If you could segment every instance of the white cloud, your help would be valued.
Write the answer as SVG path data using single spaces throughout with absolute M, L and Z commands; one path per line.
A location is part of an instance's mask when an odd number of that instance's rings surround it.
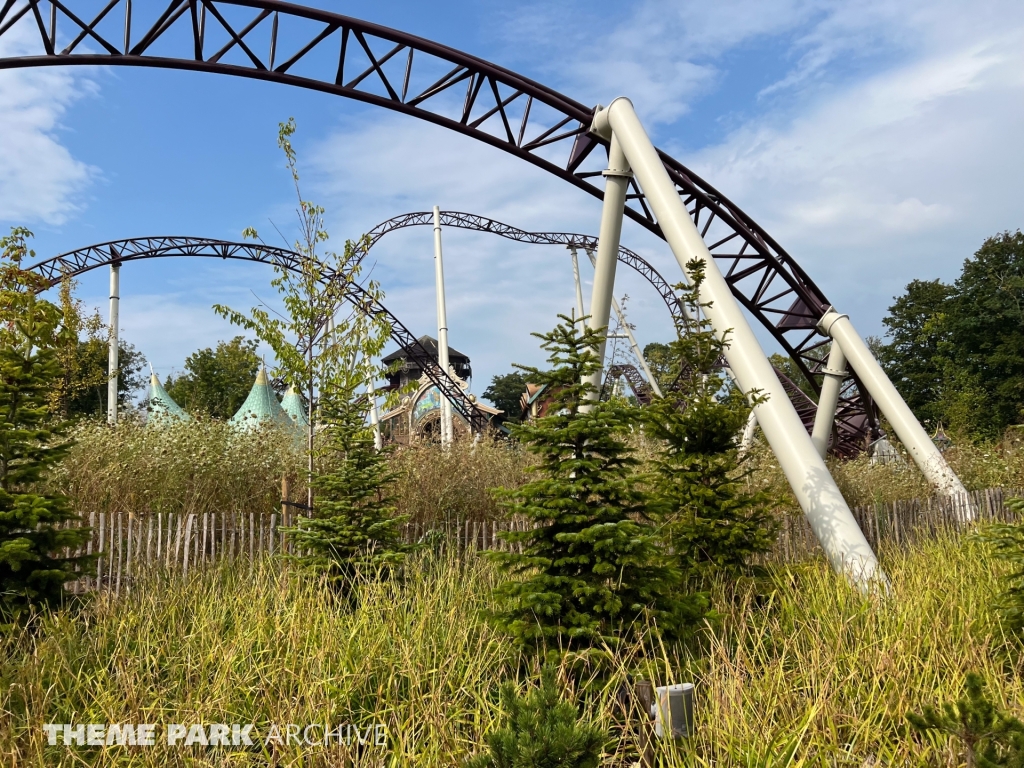
M 1024 197 L 1024 154 L 1019 139 L 1024 120 L 1024 6 L 1017 0 L 987 0 L 967 5 L 957 0 L 768 0 L 703 3 L 675 0 L 649 0 L 622 8 L 619 20 L 583 4 L 530 6 L 511 13 L 508 57 L 539 68 L 545 80 L 587 103 L 627 94 L 657 141 L 744 208 L 793 254 L 832 300 L 855 315 L 864 332 L 877 333 L 890 298 L 914 277 L 954 277 L 963 261 L 989 234 L 1022 226 L 1019 201 Z M 728 67 L 739 67 L 741 80 L 757 75 L 742 69 L 745 50 L 754 44 L 774 54 L 782 72 L 751 100 L 715 92 L 733 85 Z M 736 126 L 711 145 L 691 152 L 695 137 L 677 132 L 680 117 L 705 105 L 713 111 L 686 124 Z
M 868 332 L 877 332 L 877 322 L 893 295 L 913 277 L 953 277 L 962 261 L 991 233 L 1021 226 L 1019 201 L 1024 194 L 1024 153 L 1018 140 L 1024 120 L 1024 56 L 1019 44 L 1024 19 L 1002 29 L 959 41 L 955 48 L 937 44 L 911 62 L 879 73 L 844 88 L 835 88 L 800 111 L 765 116 L 738 129 L 723 142 L 688 158 L 695 170 L 744 207 L 795 256 L 831 298 L 837 294 L 845 306 L 857 306 Z
M 96 169 L 74 158 L 58 137 L 61 118 L 72 103 L 96 88 L 83 72 L 64 68 L 33 68 L 0 71 L 0 216 L 0 220 L 27 222 L 38 220 L 51 224 L 60 224 L 81 210 L 80 195 L 97 173 Z M 0 55 L 12 56 L 30 53 L 29 36 L 22 26 L 15 26 L 0 39 Z
M 390 114 L 371 121 L 349 121 L 306 156 L 306 165 L 317 170 L 304 194 L 328 206 L 330 231 L 352 238 L 384 220 L 406 212 L 430 210 L 435 203 L 442 208 L 483 215 L 528 230 L 597 233 L 600 219 L 600 202 L 547 173 L 501 151 L 437 127 Z M 448 228 L 443 231 L 446 285 L 451 344 L 472 357 L 476 376 L 475 390 L 480 393 L 494 374 L 507 372 L 511 362 L 539 364 L 544 360 L 530 332 L 550 330 L 558 312 L 568 313 L 575 302 L 570 259 L 562 247 L 519 244 L 496 236 Z M 375 274 L 387 292 L 386 303 L 414 333 L 436 335 L 432 233 L 430 227 L 416 227 L 384 236 L 371 254 Z M 671 332 L 670 318 L 659 297 L 646 283 L 622 269 L 616 293 L 632 295 L 630 319 L 638 324 L 637 337 L 646 342 L 665 339 Z M 652 235 L 645 233 L 629 245 L 659 243 Z M 585 279 L 593 272 L 585 262 L 580 267 Z M 627 231 L 637 236 L 639 228 L 628 226 Z

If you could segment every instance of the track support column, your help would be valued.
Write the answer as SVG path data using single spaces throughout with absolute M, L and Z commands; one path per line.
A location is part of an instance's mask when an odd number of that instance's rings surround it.
M 663 394 L 648 364 L 638 343 L 633 334 L 632 330 L 627 322 L 624 314 L 613 296 L 611 303 L 612 308 L 615 313 L 619 323 L 628 339 L 632 349 L 646 376 L 648 383 L 652 390 L 658 398 L 662 398 Z M 596 267 L 595 257 L 591 250 L 587 250 L 587 254 L 592 264 Z
M 875 556 L 835 482 L 813 444 L 728 285 L 703 240 L 628 99 L 618 97 L 609 107 L 597 110 L 591 131 L 608 139 L 617 139 L 673 252 L 685 274 L 689 260 L 698 258 L 704 263 L 705 279 L 701 289 L 701 301 L 710 303 L 706 311 L 716 333 L 729 336 L 725 356 L 743 391 L 759 390 L 768 399 L 755 407 L 756 417 L 783 470 L 794 493 L 834 569 L 865 591 L 886 580 Z
M 449 370 L 448 328 L 447 326 L 444 279 L 442 255 L 441 232 L 439 206 L 434 206 L 433 210 L 434 230 L 434 251 L 436 290 L 438 333 L 438 365 L 446 375 Z M 451 402 L 442 392 L 441 399 L 441 443 L 445 448 L 451 444 L 453 435 L 452 412 Z
M 576 318 L 582 318 L 585 314 L 580 273 L 579 268 L 577 250 L 575 247 L 570 247 L 575 287 L 576 301 Z
M 597 399 L 601 384 L 607 341 L 607 329 L 609 325 L 626 192 L 632 175 L 629 164 L 617 140 L 612 136 L 610 143 L 608 169 L 603 172 L 606 182 L 595 268 L 595 275 L 590 308 L 589 328 L 594 330 L 605 329 L 596 353 L 602 368 L 589 377 L 588 381 L 593 387 L 592 398 Z
M 841 385 L 846 376 L 846 358 L 840 345 L 835 341 L 831 347 L 826 367 L 822 369 L 824 377 L 812 432 L 811 439 L 822 458 L 826 458 L 829 439 L 833 429 Z
M 116 425 L 118 417 L 118 408 L 117 397 L 118 393 L 119 341 L 119 274 L 121 265 L 113 262 L 110 266 L 109 328 L 108 343 L 108 404 L 107 415 L 109 424 Z
M 940 493 L 950 496 L 966 496 L 966 488 L 949 466 L 876 360 L 846 315 L 829 308 L 819 323 L 818 328 L 830 337 L 842 350 L 859 379 L 874 400 L 921 471 Z M 973 520 L 973 511 L 967 503 L 958 507 L 958 514 L 962 522 Z

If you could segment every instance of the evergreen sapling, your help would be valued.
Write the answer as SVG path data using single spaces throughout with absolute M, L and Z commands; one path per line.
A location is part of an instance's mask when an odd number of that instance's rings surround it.
M 717 335 L 702 312 L 711 304 L 700 302 L 699 293 L 704 278 L 704 263 L 695 259 L 686 265 L 691 276 L 691 286 L 676 286 L 689 317 L 677 320 L 677 339 L 666 346 L 666 356 L 675 372 L 673 384 L 643 412 L 646 431 L 661 447 L 653 463 L 653 505 L 666 546 L 673 552 L 680 570 L 698 586 L 705 586 L 713 574 L 720 573 L 734 579 L 748 570 L 751 557 L 771 550 L 778 524 L 770 511 L 771 499 L 765 492 L 746 489 L 736 441 L 752 409 L 747 394 L 757 399 L 757 392 L 746 394 L 729 385 L 723 374 L 723 354 L 728 344 L 727 334 Z
M 40 492 L 39 487 L 51 468 L 64 456 L 70 445 L 62 439 L 64 424 L 54 421 L 49 408 L 53 390 L 61 375 L 55 345 L 61 318 L 60 308 L 36 298 L 35 292 L 41 288 L 39 277 L 20 268 L 21 259 L 33 253 L 25 246 L 28 230 L 15 229 L 10 236 L 0 239 L 4 260 L 0 268 L 0 471 L 0 621 L 13 624 L 30 606 L 54 604 L 65 596 L 64 584 L 88 574 L 91 557 L 62 556 L 61 550 L 77 548 L 88 540 L 90 530 L 80 527 L 64 528 L 66 522 L 79 520 L 62 494 Z
M 936 735 L 955 738 L 964 744 L 967 768 L 1024 768 L 1024 724 L 1018 719 L 1001 711 L 986 697 L 984 680 L 977 673 L 968 673 L 966 680 L 966 696 L 953 703 L 945 702 L 939 707 L 925 706 L 922 713 L 908 713 L 906 717 L 915 730 L 923 735 Z
M 616 401 L 595 402 L 593 388 L 585 380 L 600 367 L 594 352 L 600 333 L 584 327 L 584 318 L 574 320 L 560 315 L 562 322 L 552 332 L 538 336 L 549 353 L 550 370 L 522 367 L 533 381 L 545 387 L 546 414 L 534 422 L 513 427 L 512 434 L 535 456 L 534 479 L 517 489 L 496 492 L 512 516 L 524 518 L 536 527 L 504 534 L 505 540 L 521 547 L 521 552 L 489 552 L 513 577 L 495 591 L 498 605 L 490 617 L 529 650 L 573 650 L 616 645 L 647 616 L 670 635 L 682 634 L 704 616 L 705 599 L 682 592 L 678 573 L 664 562 L 652 528 L 646 521 L 647 499 L 636 470 L 638 464 L 623 436 L 635 419 L 635 411 Z
M 507 713 L 507 725 L 485 736 L 488 751 L 468 761 L 463 768 L 597 768 L 608 736 L 597 726 L 580 722 L 576 708 L 560 697 L 552 670 L 545 667 L 539 687 L 525 696 L 519 696 L 512 682 L 504 684 L 501 689 L 502 704 Z

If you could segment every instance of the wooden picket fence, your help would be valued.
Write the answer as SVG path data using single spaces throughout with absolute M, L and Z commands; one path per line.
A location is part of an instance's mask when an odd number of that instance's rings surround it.
M 128 513 L 92 513 L 86 522 L 92 530 L 91 540 L 73 554 L 97 555 L 95 576 L 68 586 L 76 592 L 106 587 L 117 593 L 146 570 L 161 568 L 186 576 L 189 572 L 223 560 L 251 561 L 258 557 L 296 553 L 294 543 L 283 529 L 296 525 L 300 512 L 284 505 L 282 513 L 210 513 L 196 514 L 160 513 L 140 515 Z M 994 488 L 970 493 L 963 497 L 916 499 L 854 508 L 853 514 L 872 547 L 901 546 L 945 532 L 958 532 L 971 528 L 961 522 L 969 510 L 977 522 L 1014 520 L 1014 516 L 1004 500 L 1024 495 L 1023 490 Z M 511 530 L 524 530 L 528 523 L 522 520 L 504 521 L 474 521 L 405 525 L 402 533 L 407 542 L 421 542 L 440 548 L 451 548 L 460 552 L 511 548 L 498 534 Z M 765 560 L 769 562 L 792 562 L 815 556 L 821 551 L 813 532 L 802 515 L 783 519 L 774 551 Z

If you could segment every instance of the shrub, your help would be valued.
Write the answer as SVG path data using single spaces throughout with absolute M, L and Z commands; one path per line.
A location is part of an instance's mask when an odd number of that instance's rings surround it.
M 532 380 L 544 386 L 550 401 L 547 416 L 513 428 L 513 435 L 537 458 L 533 480 L 520 488 L 499 493 L 510 511 L 537 524 L 531 529 L 506 533 L 505 540 L 522 545 L 522 552 L 494 552 L 489 555 L 516 577 L 498 589 L 494 621 L 528 648 L 584 649 L 604 644 L 616 646 L 633 625 L 649 611 L 669 634 L 677 634 L 703 616 L 703 598 L 682 595 L 678 572 L 667 566 L 659 551 L 652 527 L 644 521 L 647 499 L 640 485 L 636 465 L 622 434 L 635 418 L 634 412 L 614 401 L 596 402 L 590 399 L 593 389 L 585 379 L 600 367 L 592 350 L 599 336 L 594 330 L 578 330 L 583 321 L 563 318 L 564 322 L 540 337 L 554 367 L 548 371 L 526 368 Z
M 979 538 L 990 545 L 995 557 L 1010 564 L 1012 571 L 1005 577 L 1006 585 L 998 603 L 1007 628 L 1024 639 L 1024 519 L 1015 524 L 999 524 L 990 526 L 979 534 Z M 1007 500 L 1007 506 L 1024 517 L 1024 498 Z
M 334 580 L 349 579 L 357 573 L 368 575 L 388 570 L 402 562 L 410 547 L 402 542 L 400 528 L 407 518 L 394 515 L 393 499 L 387 495 L 394 474 L 388 471 L 385 453 L 376 451 L 372 432 L 365 424 L 366 407 L 365 399 L 326 400 L 321 406 L 327 441 L 322 451 L 328 468 L 314 476 L 313 487 L 316 497 L 316 513 L 312 518 L 299 518 L 297 527 L 283 529 L 291 535 L 298 551 L 308 552 L 296 558 L 305 566 Z
M 543 672 L 540 686 L 525 696 L 519 696 L 513 683 L 505 683 L 501 689 L 501 701 L 508 714 L 505 726 L 488 734 L 485 738 L 489 751 L 468 761 L 464 768 L 597 768 L 607 738 L 606 733 L 596 726 L 579 721 L 576 707 L 560 698 L 553 669 L 547 667 Z
M 984 681 L 978 674 L 971 672 L 966 677 L 966 697 L 962 697 L 954 703 L 945 702 L 939 707 L 925 706 L 922 713 L 908 713 L 907 718 L 916 731 L 926 735 L 935 734 L 955 738 L 963 743 L 968 768 L 976 765 L 980 768 L 995 768 L 1001 766 L 1020 768 L 1024 765 L 1024 723 L 1000 710 L 986 698 Z
M 703 263 L 696 259 L 686 265 L 692 277 L 689 287 L 679 286 L 682 303 L 690 307 L 689 319 L 679 322 L 676 340 L 667 345 L 666 355 L 674 372 L 674 385 L 643 411 L 645 429 L 661 448 L 653 459 L 654 472 L 652 478 L 654 505 L 667 547 L 674 553 L 682 572 L 704 585 L 717 571 L 732 579 L 747 570 L 750 557 L 770 551 L 778 525 L 770 510 L 771 496 L 761 491 L 748 491 L 744 486 L 736 442 L 751 410 L 747 395 L 728 386 L 722 371 L 721 358 L 728 345 L 727 336 L 719 337 L 700 312 L 711 304 L 701 304 L 698 295 L 703 279 Z

